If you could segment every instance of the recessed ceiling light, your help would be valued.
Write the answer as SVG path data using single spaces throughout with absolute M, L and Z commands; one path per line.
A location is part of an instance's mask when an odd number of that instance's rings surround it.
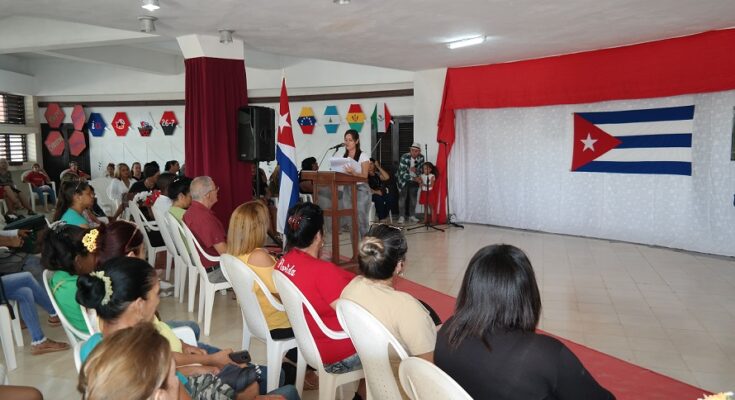
M 345 5 L 350 4 L 350 1 L 352 0 L 333 0 L 334 3 L 340 5 Z
M 152 12 L 159 9 L 160 8 L 159 1 L 160 0 L 142 0 L 142 5 L 141 7 L 151 12 Z
M 480 36 L 476 37 L 470 38 L 454 41 L 446 44 L 449 49 L 454 49 L 480 44 L 486 40 L 486 36 Z
M 151 33 L 156 31 L 154 22 L 158 19 L 157 18 L 152 16 L 140 16 L 138 18 L 140 25 L 140 31 L 143 32 L 147 33 Z

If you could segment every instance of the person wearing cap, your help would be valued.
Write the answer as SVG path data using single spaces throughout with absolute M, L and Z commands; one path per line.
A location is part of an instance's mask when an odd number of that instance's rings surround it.
M 421 153 L 421 145 L 415 142 L 411 146 L 408 153 L 403 154 L 400 158 L 397 176 L 399 189 L 399 212 L 400 216 L 398 222 L 402 224 L 407 220 L 411 222 L 419 222 L 415 215 L 415 211 L 418 193 L 421 181 L 419 176 L 422 166 L 425 161 L 424 157 Z

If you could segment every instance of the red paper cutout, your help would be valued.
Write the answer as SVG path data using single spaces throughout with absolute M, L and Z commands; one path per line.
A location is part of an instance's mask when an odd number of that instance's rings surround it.
M 178 121 L 173 111 L 165 111 L 162 116 L 160 122 L 159 122 L 164 132 L 164 134 L 168 136 L 173 134 L 178 124 Z
M 113 118 L 111 124 L 117 136 L 126 136 L 127 133 L 130 126 L 130 122 L 126 113 L 124 112 L 117 112 Z
M 71 117 L 74 127 L 74 129 L 78 131 L 82 130 L 86 118 L 84 110 L 81 105 L 74 105 L 72 112 Z
M 44 143 L 49 153 L 53 156 L 60 156 L 63 154 L 65 147 L 65 143 L 63 137 L 59 131 L 54 130 L 49 133 Z
M 58 129 L 63 121 L 65 116 L 63 111 L 57 103 L 52 103 L 48 105 L 44 115 L 47 121 L 51 128 Z

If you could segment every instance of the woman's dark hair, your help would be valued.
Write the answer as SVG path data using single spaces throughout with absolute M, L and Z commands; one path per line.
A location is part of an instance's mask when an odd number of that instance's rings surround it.
M 359 247 L 359 256 L 358 261 L 360 270 L 364 276 L 370 279 L 380 280 L 384 280 L 392 277 L 398 263 L 405 258 L 407 251 L 407 243 L 405 238 L 400 229 L 387 225 L 374 225 L 362 240 Z
M 162 194 L 168 196 L 168 189 L 170 185 L 176 177 L 176 175 L 168 172 L 163 172 L 159 177 L 156 183 L 156 187 L 160 190 Z
M 361 154 L 361 150 L 359 140 L 359 134 L 356 130 L 352 129 L 350 129 L 345 132 L 344 136 L 351 135 L 353 140 L 356 142 L 356 146 L 355 153 L 354 157 L 355 161 L 359 161 L 359 158 Z M 344 156 L 342 157 L 349 157 L 349 151 L 345 150 Z
M 82 239 L 89 230 L 73 225 L 62 223 L 47 232 L 44 239 L 43 250 L 41 256 L 41 264 L 47 269 L 57 271 L 64 271 L 72 275 L 77 275 L 75 258 L 79 255 L 84 256 L 90 253 L 82 242 Z
M 288 215 L 285 232 L 286 236 L 286 250 L 293 248 L 307 248 L 314 240 L 317 233 L 322 232 L 324 222 L 323 211 L 317 204 L 307 202 L 297 204 L 289 210 Z
M 190 190 L 191 178 L 182 177 L 176 179 L 168 186 L 168 190 L 167 195 L 171 200 L 176 201 L 179 195 L 181 194 L 185 195 L 189 194 Z
M 144 245 L 144 240 L 143 233 L 138 229 L 136 225 L 130 222 L 122 220 L 118 220 L 108 224 L 99 227 L 100 232 L 97 241 L 97 249 L 96 249 L 98 265 L 101 265 L 114 258 L 124 256 L 133 251 L 137 250 L 140 246 Z
M 473 256 L 466 271 L 457 299 L 454 315 L 446 325 L 447 335 L 450 347 L 457 348 L 465 338 L 480 338 L 486 346 L 490 348 L 486 335 L 493 333 L 514 331 L 531 332 L 535 331 L 541 312 L 541 300 L 533 269 L 529 260 L 523 251 L 511 245 L 497 244 L 484 247 Z
M 63 215 L 73 204 L 74 195 L 81 194 L 89 187 L 90 187 L 88 183 L 80 180 L 73 180 L 71 181 L 63 182 L 61 188 L 57 201 L 56 210 L 54 214 L 53 220 L 58 221 Z
M 158 279 L 154 269 L 146 261 L 132 257 L 118 257 L 104 263 L 94 274 L 78 276 L 77 285 L 77 292 L 76 299 L 79 304 L 95 310 L 100 318 L 107 321 L 114 321 L 124 313 L 130 303 L 140 298 L 146 299 L 147 295 Z M 106 287 L 106 278 L 109 278 L 110 286 Z M 109 298 L 105 297 L 109 292 Z
M 154 161 L 145 164 L 143 168 L 142 174 L 143 174 L 142 178 L 145 179 L 153 176 L 160 172 L 160 167 L 158 163 Z

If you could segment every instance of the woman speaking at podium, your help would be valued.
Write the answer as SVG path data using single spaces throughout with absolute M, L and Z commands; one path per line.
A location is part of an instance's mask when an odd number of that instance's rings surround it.
M 360 144 L 359 134 L 356 130 L 350 129 L 345 132 L 344 137 L 344 145 L 346 149 L 343 157 L 353 159 L 357 164 L 347 164 L 344 169 L 344 173 L 355 176 L 367 179 L 369 167 L 369 154 L 361 151 Z M 359 237 L 362 238 L 367 232 L 369 228 L 369 212 L 371 204 L 371 193 L 367 181 L 357 183 L 357 202 Z M 342 197 L 342 208 L 351 208 L 351 192 L 345 191 Z

